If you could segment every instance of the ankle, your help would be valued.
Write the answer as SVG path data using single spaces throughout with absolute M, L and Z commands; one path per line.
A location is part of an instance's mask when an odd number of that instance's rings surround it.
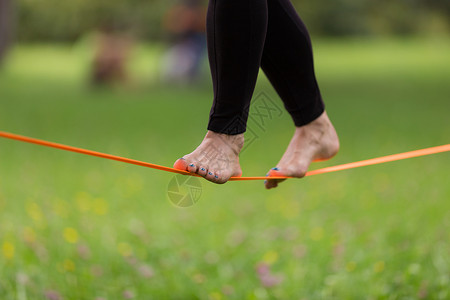
M 320 115 L 320 116 L 311 122 L 305 125 L 296 127 L 296 134 L 313 133 L 315 133 L 321 135 L 331 130 L 334 130 L 333 126 L 327 115 L 325 111 Z
M 219 133 L 214 132 L 209 130 L 204 138 L 214 140 L 220 139 L 234 151 L 236 155 L 239 154 L 244 144 L 244 134 L 231 135 Z

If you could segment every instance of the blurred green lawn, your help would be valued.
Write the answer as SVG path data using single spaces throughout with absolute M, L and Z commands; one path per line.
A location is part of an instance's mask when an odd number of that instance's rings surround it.
M 196 205 L 185 209 L 176 208 L 168 202 L 167 187 L 174 174 L 2 139 L 0 145 L 0 299 L 381 299 L 448 299 L 450 295 L 450 182 L 448 153 L 288 181 L 271 191 L 264 190 L 262 182 L 231 182 L 225 185 L 215 185 L 204 181 L 201 199 Z M 193 150 L 204 136 L 212 96 L 210 86 L 176 87 L 158 84 L 156 78 L 161 47 L 143 45 L 136 48 L 131 68 L 136 79 L 129 87 L 94 90 L 85 83 L 89 56 L 85 46 L 29 45 L 16 47 L 0 74 L 0 130 L 170 166 L 175 159 Z M 341 151 L 332 161 L 312 164 L 311 169 L 450 143 L 450 40 L 345 40 L 318 40 L 314 45 L 318 77 L 329 114 L 341 138 Z M 259 136 L 240 156 L 244 175 L 263 175 L 278 162 L 293 132 L 293 124 L 286 112 L 279 117 L 272 117 L 261 129 L 252 119 L 248 127 Z M 261 75 L 254 96 L 265 95 L 281 108 L 281 102 Z

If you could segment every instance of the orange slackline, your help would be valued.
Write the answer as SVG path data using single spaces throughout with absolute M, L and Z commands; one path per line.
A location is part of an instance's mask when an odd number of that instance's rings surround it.
M 26 142 L 59 149 L 109 159 L 151 168 L 175 173 L 200 177 L 200 175 L 181 170 L 140 161 L 113 155 L 103 153 L 65 145 L 32 138 L 0 131 L 0 137 Z M 307 172 L 305 176 L 309 176 L 326 173 L 361 167 L 371 165 L 400 160 L 433 154 L 450 151 L 450 144 L 445 145 L 407 152 L 391 155 L 356 162 L 333 166 Z M 261 176 L 259 177 L 231 177 L 230 181 L 256 180 L 277 179 L 283 179 L 292 178 L 294 177 L 282 176 L 272 176 L 266 177 Z

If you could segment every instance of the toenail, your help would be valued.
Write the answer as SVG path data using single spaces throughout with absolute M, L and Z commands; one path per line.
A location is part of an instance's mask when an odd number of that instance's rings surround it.
M 192 167 L 196 166 L 193 164 L 188 165 L 191 167 Z
M 207 170 L 204 168 L 199 169 L 202 171 L 203 171 Z
M 213 173 L 211 172 L 207 173 L 210 175 L 213 175 Z
M 267 184 L 268 181 L 266 180 L 264 180 L 264 184 Z
M 216 174 L 215 177 L 216 179 L 219 178 Z
M 277 167 L 273 168 L 271 169 L 277 171 L 280 169 Z
M 182 157 L 179 159 L 186 160 L 184 159 L 186 158 Z

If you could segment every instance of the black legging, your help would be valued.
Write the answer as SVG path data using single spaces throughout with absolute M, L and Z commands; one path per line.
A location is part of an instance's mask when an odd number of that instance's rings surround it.
M 220 133 L 231 134 L 239 134 L 245 132 L 251 100 L 260 66 L 283 101 L 285 107 L 292 117 L 296 126 L 302 126 L 312 121 L 322 114 L 324 106 L 315 77 L 314 71 L 312 49 L 308 31 L 289 0 L 209 0 L 207 19 L 207 32 L 208 50 L 214 90 L 214 101 L 211 109 L 208 130 Z

